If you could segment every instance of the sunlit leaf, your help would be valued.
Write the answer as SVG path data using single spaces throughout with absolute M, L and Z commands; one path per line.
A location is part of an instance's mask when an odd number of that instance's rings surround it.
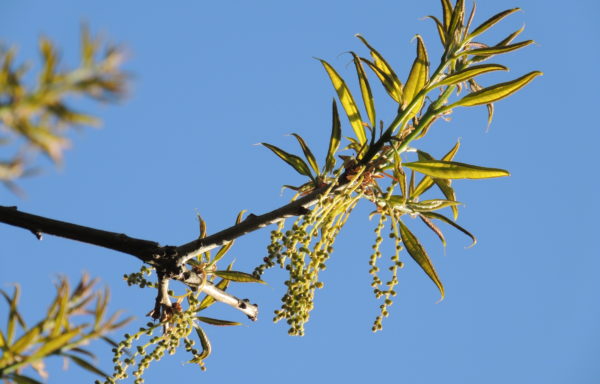
M 224 279 L 226 279 L 237 282 L 248 282 L 266 284 L 265 282 L 257 278 L 250 274 L 244 272 L 236 271 L 214 271 L 213 274 Z
M 444 288 L 430 259 L 425 250 L 418 240 L 402 221 L 398 221 L 400 228 L 400 234 L 405 247 L 410 255 L 437 286 L 441 295 L 441 301 L 444 297 Z
M 511 175 L 508 171 L 494 168 L 488 168 L 461 163 L 457 162 L 432 160 L 430 161 L 420 161 L 408 163 L 404 163 L 404 166 L 432 177 L 447 179 L 478 179 L 500 177 Z
M 437 86 L 444 86 L 457 84 L 468 80 L 479 75 L 489 72 L 499 70 L 506 71 L 509 69 L 505 66 L 494 64 L 485 64 L 483 65 L 471 66 L 455 73 L 443 79 L 434 85 Z
M 197 218 L 199 222 L 199 230 L 200 234 L 199 238 L 203 238 L 206 237 L 207 229 L 207 225 L 205 221 L 201 216 L 200 214 L 197 214 Z
M 29 347 L 33 346 L 37 341 L 38 336 L 42 333 L 42 326 L 37 326 L 30 329 L 17 340 L 15 342 L 9 349 L 11 353 L 16 354 L 14 355 L 20 354 L 24 351 Z
M 275 146 L 271 145 L 267 143 L 262 143 L 260 144 L 268 148 L 272 151 L 283 160 L 291 166 L 299 173 L 306 176 L 310 177 L 312 179 L 313 177 L 307 164 L 299 157 L 295 155 L 290 154 L 279 148 Z
M 332 127 L 328 150 L 326 158 L 325 173 L 327 173 L 333 170 L 336 162 L 335 155 L 338 149 L 340 144 L 341 134 L 341 127 L 340 120 L 335 99 L 334 99 L 332 103 Z
M 420 202 L 407 202 L 407 207 L 416 212 L 427 212 L 461 204 L 460 202 L 453 201 L 449 200 L 437 199 L 433 199 L 429 200 L 425 200 Z
M 520 10 L 520 8 L 514 8 L 512 9 L 506 10 L 495 15 L 491 17 L 487 20 L 481 24 L 471 32 L 468 36 L 469 39 L 477 36 L 481 34 L 506 17 L 511 14 Z
M 195 329 L 197 334 L 198 335 L 201 346 L 203 349 L 202 353 L 198 356 L 202 359 L 206 358 L 207 357 L 211 354 L 211 350 L 212 350 L 211 344 L 206 334 L 202 328 L 196 325 Z
M 427 212 L 420 214 L 428 218 L 433 219 L 437 219 L 442 221 L 452 226 L 471 238 L 472 239 L 472 243 L 470 247 L 475 245 L 477 241 L 474 235 L 447 217 L 435 212 Z
M 521 28 L 507 36 L 507 37 L 495 45 L 495 47 L 501 47 L 509 45 L 524 29 L 524 26 Z M 487 55 L 483 56 L 475 56 L 469 59 L 472 63 L 484 61 L 490 58 L 494 57 L 494 55 Z
M 446 44 L 446 33 L 445 28 L 443 24 L 437 17 L 431 15 L 427 16 L 427 17 L 431 19 L 435 22 L 439 37 L 442 44 L 444 47 Z
M 427 53 L 422 37 L 417 34 L 417 53 L 404 88 L 404 101 L 403 105 L 406 106 L 412 102 L 417 95 L 424 87 L 428 80 L 429 74 L 429 65 Z M 416 113 L 420 109 L 420 105 L 417 105 L 413 111 Z
M 462 26 L 464 19 L 465 8 L 465 4 L 464 0 L 456 0 L 456 2 L 453 10 L 448 29 L 449 36 L 457 36 L 459 31 L 458 32 L 458 28 Z
M 317 176 L 319 175 L 319 168 L 316 159 L 313 154 L 312 152 L 304 140 L 301 136 L 295 133 L 291 133 L 297 140 L 308 162 L 308 163 L 314 171 Z
M 475 56 L 488 56 L 506 53 L 514 51 L 535 43 L 533 40 L 526 40 L 518 43 L 500 46 L 496 46 L 483 48 L 478 48 L 470 50 L 461 51 L 458 56 L 472 55 Z
M 381 54 L 369 44 L 365 38 L 357 34 L 356 37 L 360 39 L 368 48 L 373 59 L 373 63 L 365 59 L 361 59 L 373 70 L 380 80 L 388 93 L 394 100 L 400 104 L 402 104 L 403 95 L 402 84 L 390 65 L 387 62 Z
M 452 12 L 453 8 L 450 0 L 441 0 L 442 9 L 443 13 L 443 23 L 446 30 L 448 29 L 452 16 Z
M 41 346 L 32 356 L 33 359 L 39 358 L 47 355 L 65 346 L 72 339 L 80 334 L 82 327 L 79 327 L 63 333 L 59 335 L 54 338 L 48 338 Z
M 330 64 L 323 60 L 319 59 L 327 72 L 336 91 L 339 99 L 346 113 L 350 123 L 360 144 L 363 145 L 366 143 L 367 139 L 364 126 L 362 124 L 362 119 L 353 97 L 346 83 Z
M 536 77 L 543 74 L 539 71 L 534 71 L 517 79 L 485 88 L 479 91 L 471 93 L 460 100 L 452 104 L 449 108 L 460 106 L 473 106 L 491 103 L 502 99 L 514 93 L 525 86 Z
M 220 326 L 235 326 L 242 325 L 242 323 L 236 322 L 217 319 L 207 317 L 203 317 L 199 316 L 197 318 L 198 320 L 211 325 Z
M 370 125 L 372 128 L 376 126 L 376 119 L 375 106 L 372 92 L 369 84 L 368 79 L 361 62 L 360 58 L 354 52 L 350 52 L 352 55 L 356 70 L 361 91 L 361 93 L 365 109 L 369 118 Z

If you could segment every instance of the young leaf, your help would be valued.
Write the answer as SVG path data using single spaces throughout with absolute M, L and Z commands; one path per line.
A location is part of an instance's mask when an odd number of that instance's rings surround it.
M 446 43 L 446 33 L 445 28 L 443 24 L 437 17 L 430 15 L 426 17 L 431 19 L 435 22 L 439 37 L 443 47 L 445 47 Z
M 308 163 L 315 172 L 315 173 L 318 177 L 319 173 L 319 170 L 317 162 L 309 147 L 308 146 L 301 136 L 295 133 L 291 134 L 296 138 L 298 142 L 301 147 L 306 159 L 307 159 Z
M 267 284 L 265 282 L 257 278 L 250 274 L 244 272 L 234 271 L 214 271 L 213 274 L 224 279 L 225 279 L 237 282 L 251 282 L 256 283 Z
M 428 80 L 429 74 L 429 65 L 427 53 L 422 37 L 417 34 L 417 53 L 406 83 L 404 87 L 404 107 L 411 103 L 416 96 L 425 85 Z M 415 111 L 416 113 L 421 106 L 416 106 Z
M 447 161 L 429 160 L 431 161 L 420 161 L 408 163 L 404 163 L 405 166 L 411 169 L 435 178 L 452 179 L 478 179 L 500 177 L 511 175 L 508 171 L 494 168 L 488 168 L 461 163 L 457 162 Z
M 354 52 L 349 52 L 352 54 L 360 86 L 363 102 L 368 115 L 371 127 L 374 128 L 376 125 L 376 117 L 374 100 L 370 86 L 365 72 L 360 59 Z
M 299 173 L 314 179 L 308 166 L 301 158 L 295 155 L 290 154 L 275 146 L 271 145 L 267 143 L 260 143 L 272 151 L 283 160 L 295 169 Z
M 203 317 L 199 316 L 197 318 L 198 320 L 211 325 L 220 326 L 235 326 L 242 325 L 242 323 L 236 322 L 217 319 L 207 317 Z
M 419 202 L 408 202 L 407 207 L 416 212 L 426 212 L 438 210 L 446 207 L 458 205 L 462 203 L 458 202 L 449 200 L 437 199 L 430 200 L 426 200 Z
M 38 358 L 41 358 L 54 352 L 60 348 L 64 347 L 69 341 L 81 333 L 82 328 L 81 326 L 61 334 L 54 338 L 49 338 L 44 343 L 35 353 L 31 355 L 31 359 L 34 360 Z
M 444 297 L 444 289 L 435 269 L 425 250 L 418 240 L 402 221 L 398 221 L 400 228 L 400 233 L 402 241 L 409 254 L 437 286 L 441 295 L 441 301 Z
M 362 124 L 362 119 L 353 97 L 345 82 L 330 64 L 323 60 L 319 60 L 327 72 L 336 91 L 339 99 L 346 113 L 350 123 L 360 144 L 363 145 L 367 142 L 367 138 L 365 133 L 365 129 Z
M 15 382 L 17 384 L 42 384 L 41 382 L 30 377 L 17 374 L 11 374 L 6 377 L 6 378 L 10 380 Z
M 534 43 L 534 40 L 528 40 L 513 44 L 499 46 L 499 45 L 491 47 L 480 48 L 459 52 L 458 56 L 472 55 L 477 57 L 480 56 L 488 56 L 506 53 L 514 51 Z
M 15 355 L 19 355 L 28 348 L 32 346 L 37 343 L 38 337 L 42 331 L 41 325 L 37 325 L 39 326 L 34 327 L 29 330 L 18 339 L 13 345 L 9 347 L 10 352 Z
M 203 350 L 199 357 L 203 359 L 207 357 L 211 354 L 211 350 L 212 350 L 211 344 L 206 334 L 202 328 L 196 325 L 195 328 L 197 334 L 199 338 L 200 343 L 203 349 Z
M 324 173 L 328 173 L 334 169 L 336 161 L 335 156 L 340 144 L 341 134 L 341 125 L 336 103 L 335 98 L 332 103 L 332 127 L 328 150 L 326 158 L 326 163 Z
M 419 215 L 419 217 L 438 237 L 442 243 L 445 248 L 447 246 L 446 241 L 442 231 L 433 223 L 430 219 L 423 215 Z
M 388 93 L 394 100 L 400 104 L 402 104 L 403 95 L 402 84 L 390 65 L 386 61 L 383 56 L 368 43 L 365 38 L 358 34 L 354 35 L 361 40 L 370 51 L 373 61 L 372 63 L 363 58 L 363 62 L 367 63 L 372 70 L 373 70 L 380 80 Z
M 481 34 L 506 17 L 511 14 L 520 10 L 520 8 L 515 8 L 506 10 L 495 15 L 490 18 L 484 22 L 476 28 L 468 35 L 468 39 L 471 39 Z
M 525 86 L 536 77 L 543 74 L 539 71 L 534 71 L 532 72 L 512 81 L 502 83 L 482 89 L 482 90 L 475 92 L 469 94 L 460 100 L 452 104 L 448 109 L 459 106 L 473 106 L 491 103 L 502 99 L 514 93 Z
M 471 247 L 475 245 L 477 241 L 474 235 L 450 219 L 438 213 L 432 212 L 426 212 L 421 214 L 421 215 L 431 219 L 437 219 L 442 221 L 452 226 L 471 238 L 472 240 L 472 244 L 468 247 Z
M 441 2 L 443 13 L 443 20 L 445 29 L 448 30 L 449 25 L 452 17 L 452 11 L 453 9 L 450 0 L 441 0 Z
M 508 36 L 497 44 L 496 43 L 495 47 L 501 47 L 509 45 L 524 29 L 524 26 L 519 29 Z M 488 55 L 484 56 L 475 56 L 470 59 L 470 61 L 474 63 L 484 61 L 494 56 L 495 55 Z
M 501 70 L 504 71 L 508 71 L 508 68 L 504 66 L 495 64 L 485 64 L 483 65 L 471 66 L 455 73 L 443 79 L 433 86 L 447 86 L 457 84 L 471 79 L 477 76 L 488 72 Z

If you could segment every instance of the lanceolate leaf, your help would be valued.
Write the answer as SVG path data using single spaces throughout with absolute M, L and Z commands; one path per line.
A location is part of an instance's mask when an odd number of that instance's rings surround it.
M 363 145 L 367 142 L 367 138 L 365 133 L 365 129 L 362 124 L 362 119 L 353 97 L 345 82 L 330 64 L 323 60 L 319 60 L 322 64 L 327 72 L 336 91 L 339 99 L 348 117 L 350 123 L 360 144 Z
M 478 179 L 500 177 L 511 175 L 508 171 L 494 168 L 488 168 L 461 163 L 457 162 L 432 160 L 430 161 L 420 161 L 408 163 L 404 163 L 405 166 L 411 169 L 435 178 L 454 179 Z
M 98 375 L 102 377 L 109 377 L 109 375 L 104 372 L 96 367 L 91 363 L 75 355 L 71 354 L 63 353 L 62 356 L 65 356 L 72 360 L 73 362 L 82 368 L 88 371 Z
M 487 30 L 507 16 L 511 14 L 520 10 L 520 8 L 515 8 L 506 10 L 495 15 L 490 18 L 484 22 L 476 28 L 469 34 L 468 38 L 472 38 L 477 36 L 481 34 Z
M 496 43 L 495 47 L 501 47 L 509 45 L 524 29 L 524 26 L 518 30 L 514 32 L 501 41 L 497 44 Z M 480 62 L 488 59 L 494 56 L 495 55 L 487 55 L 483 56 L 475 56 L 470 59 L 470 61 L 474 63 L 476 62 Z
M 82 327 L 76 328 L 61 334 L 54 338 L 51 338 L 44 342 L 44 344 L 32 355 L 32 359 L 40 358 L 49 354 L 64 346 L 75 337 L 80 334 Z
M 438 213 L 432 212 L 426 212 L 421 214 L 421 215 L 431 219 L 437 219 L 442 221 L 452 226 L 471 238 L 472 239 L 472 243 L 470 247 L 475 245 L 477 241 L 474 235 L 450 219 Z
M 417 53 L 404 89 L 404 106 L 408 105 L 412 101 L 425 85 L 429 76 L 429 65 L 427 53 L 422 37 L 417 34 Z M 415 111 L 418 111 L 419 106 L 416 107 Z
M 446 246 L 446 241 L 442 231 L 433 223 L 430 219 L 423 215 L 419 215 L 419 218 L 436 234 L 442 243 L 445 248 Z
M 459 106 L 473 106 L 491 103 L 502 99 L 514 93 L 525 86 L 536 77 L 543 74 L 539 71 L 534 71 L 517 79 L 485 88 L 479 91 L 471 93 L 460 100 L 451 105 L 449 109 Z
M 16 355 L 20 354 L 28 348 L 32 346 L 37 343 L 37 339 L 41 332 L 42 332 L 41 325 L 36 326 L 30 329 L 17 340 L 9 349 L 11 353 Z
M 295 155 L 290 154 L 275 146 L 271 145 L 267 143 L 262 143 L 260 144 L 268 148 L 272 151 L 283 160 L 294 168 L 297 172 L 301 174 L 309 177 L 312 179 L 313 177 L 307 164 L 299 157 Z
M 446 207 L 458 205 L 461 203 L 455 201 L 439 199 L 433 199 L 431 200 L 426 200 L 419 202 L 411 202 L 407 203 L 407 207 L 416 212 L 426 212 L 438 210 Z
M 11 374 L 7 376 L 7 379 L 9 379 L 17 384 L 42 384 L 41 382 L 30 377 L 17 374 Z
M 206 334 L 202 328 L 196 325 L 195 329 L 197 334 L 199 338 L 200 343 L 203 349 L 202 353 L 200 354 L 200 358 L 204 359 L 210 355 L 212 349 L 211 344 Z
M 363 102 L 369 118 L 370 125 L 373 129 L 376 125 L 376 119 L 375 106 L 373 97 L 372 92 L 368 80 L 360 59 L 354 52 L 349 52 L 352 54 L 360 86 Z
M 452 15 L 452 11 L 453 9 L 450 0 L 441 0 L 441 3 L 443 11 L 443 23 L 446 30 L 448 29 Z
M 425 250 L 418 240 L 402 221 L 398 221 L 400 228 L 401 237 L 405 247 L 410 255 L 437 286 L 441 295 L 441 301 L 444 297 L 444 288 L 430 259 Z
M 336 161 L 335 156 L 340 144 L 341 134 L 341 127 L 340 120 L 335 99 L 334 99 L 332 103 L 332 129 L 330 139 L 329 146 L 327 154 L 326 159 L 325 173 L 332 171 L 334 169 Z
M 487 56 L 501 54 L 506 53 L 517 50 L 526 46 L 533 44 L 535 42 L 532 40 L 525 41 L 513 44 L 483 48 L 479 48 L 465 51 L 461 52 L 458 56 L 470 55 L 477 56 Z
M 446 32 L 443 23 L 436 17 L 431 15 L 427 16 L 427 17 L 431 19 L 435 22 L 439 37 L 442 44 L 444 47 L 446 44 Z
M 483 65 L 472 66 L 464 69 L 445 78 L 439 82 L 434 85 L 437 86 L 441 86 L 452 85 L 460 83 L 482 74 L 493 71 L 497 71 L 499 70 L 506 71 L 509 69 L 505 66 L 494 64 L 487 64 Z
M 252 282 L 256 283 L 267 284 L 265 282 L 259 279 L 250 274 L 242 272 L 236 271 L 214 271 L 213 274 L 224 279 L 225 279 L 237 282 Z
M 197 319 L 205 323 L 217 326 L 235 326 L 242 325 L 242 323 L 236 322 L 217 319 L 206 317 L 204 317 L 198 316 Z
M 301 147 L 306 159 L 307 159 L 308 163 L 315 172 L 315 173 L 318 177 L 319 174 L 319 170 L 318 165 L 316 159 L 312 153 L 310 149 L 301 136 L 295 133 L 291 134 L 296 138 L 298 142 Z
M 373 59 L 373 63 L 370 63 L 378 70 L 373 70 L 379 78 L 390 95 L 394 100 L 400 104 L 402 103 L 403 95 L 402 84 L 392 68 L 378 51 L 373 48 L 366 40 L 365 38 L 357 34 L 356 37 L 360 39 L 368 48 Z M 363 59 L 363 61 L 369 63 L 368 60 Z

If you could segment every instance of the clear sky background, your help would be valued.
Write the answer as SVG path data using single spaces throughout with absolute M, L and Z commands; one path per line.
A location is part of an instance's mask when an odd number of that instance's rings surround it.
M 598 383 L 600 379 L 600 300 L 597 286 L 600 254 L 597 237 L 598 199 L 598 75 L 600 27 L 596 19 L 600 9 L 597 1 L 479 1 L 476 23 L 514 5 L 525 9 L 489 32 L 487 42 L 496 42 L 525 23 L 524 39 L 535 39 L 538 44 L 495 60 L 510 67 L 512 72 L 485 78 L 484 84 L 512 79 L 535 69 L 546 73 L 513 97 L 496 104 L 496 118 L 487 133 L 485 107 L 458 110 L 449 123 L 438 122 L 418 147 L 441 156 L 460 137 L 463 146 L 455 160 L 511 170 L 511 178 L 455 182 L 458 199 L 465 203 L 458 223 L 475 232 L 480 243 L 467 250 L 468 239 L 449 229 L 447 250 L 427 231 L 418 231 L 446 287 L 446 299 L 440 304 L 435 286 L 405 254 L 406 267 L 399 273 L 398 295 L 382 332 L 371 334 L 370 327 L 379 310 L 369 285 L 368 262 L 375 223 L 366 220 L 370 207 L 358 208 L 339 238 L 327 270 L 321 276 L 327 287 L 317 292 L 316 305 L 303 338 L 288 337 L 285 324 L 272 324 L 271 317 L 283 293 L 283 274 L 276 270 L 265 274 L 269 286 L 235 286 L 232 292 L 260 304 L 260 320 L 252 324 L 232 308 L 217 309 L 213 315 L 246 322 L 243 327 L 206 329 L 214 345 L 206 373 L 185 364 L 185 352 L 165 359 L 147 371 L 146 383 L 188 382 L 259 383 L 351 382 L 446 383 Z M 296 151 L 290 132 L 299 132 L 323 158 L 330 128 L 330 103 L 334 93 L 316 57 L 327 59 L 350 80 L 354 75 L 347 50 L 366 53 L 354 34 L 361 33 L 386 56 L 405 80 L 414 56 L 416 32 L 424 36 L 432 62 L 437 62 L 440 48 L 432 22 L 420 19 L 429 14 L 440 15 L 439 1 L 337 1 L 103 2 L 6 0 L 0 4 L 0 36 L 5 43 L 20 45 L 19 58 L 37 58 L 37 38 L 44 34 L 58 43 L 67 62 L 75 63 L 82 20 L 113 41 L 124 43 L 130 55 L 125 68 L 133 74 L 130 97 L 118 106 L 85 106 L 104 120 L 103 128 L 76 133 L 64 167 L 21 182 L 29 196 L 22 200 L 0 188 L 1 205 L 17 205 L 25 211 L 171 244 L 181 244 L 197 236 L 196 210 L 207 219 L 210 233 L 230 225 L 241 208 L 258 214 L 285 204 L 291 195 L 279 193 L 281 184 L 301 183 L 301 178 L 264 148 L 252 145 L 263 140 Z M 153 304 L 154 291 L 126 287 L 121 275 L 137 270 L 140 263 L 131 256 L 47 236 L 39 243 L 28 231 L 0 226 L 0 282 L 5 290 L 12 281 L 23 285 L 23 311 L 31 324 L 44 314 L 59 274 L 75 280 L 86 270 L 113 289 L 112 307 L 137 316 L 136 330 Z M 231 252 L 238 269 L 249 270 L 264 257 L 269 234 L 265 229 L 239 240 Z M 75 366 L 65 373 L 58 358 L 51 365 L 50 383 L 91 383 L 95 378 Z M 110 352 L 101 344 L 99 366 L 110 372 Z M 8 309 L 0 305 L 2 327 Z M 388 122 L 393 111 L 379 112 Z

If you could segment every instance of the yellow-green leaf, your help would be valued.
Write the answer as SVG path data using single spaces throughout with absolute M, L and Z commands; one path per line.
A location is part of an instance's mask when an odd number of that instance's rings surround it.
M 411 202 L 407 203 L 407 207 L 416 212 L 427 212 L 436 210 L 451 206 L 456 206 L 462 203 L 450 200 L 438 199 L 432 199 L 430 200 L 426 200 L 419 202 Z
M 323 60 L 319 59 L 328 74 L 337 93 L 339 99 L 346 113 L 350 123 L 360 144 L 363 145 L 366 143 L 367 139 L 365 131 L 359 111 L 352 95 L 346 83 L 330 64 Z
M 472 244 L 468 247 L 471 247 L 475 245 L 477 241 L 474 235 L 461 226 L 457 224 L 450 219 L 438 213 L 432 212 L 427 212 L 420 214 L 428 218 L 433 219 L 437 219 L 442 221 L 452 226 L 471 238 L 472 240 Z
M 500 169 L 483 167 L 466 164 L 458 162 L 431 160 L 429 161 L 420 161 L 408 163 L 404 163 L 405 166 L 411 169 L 435 178 L 452 179 L 478 179 L 500 177 L 511 175 L 508 171 Z
M 269 149 L 291 166 L 299 173 L 306 176 L 310 177 L 312 179 L 313 177 L 307 164 L 299 157 L 295 155 L 290 154 L 279 148 L 270 144 L 266 143 L 260 143 Z
M 480 56 L 488 56 L 506 53 L 514 51 L 532 44 L 535 42 L 532 40 L 527 40 L 525 41 L 513 44 L 498 46 L 489 47 L 481 48 L 474 49 L 461 52 L 458 56 L 472 55 L 477 57 Z
M 420 35 L 417 35 L 417 50 L 416 57 L 414 61 L 409 75 L 404 88 L 404 101 L 403 106 L 410 104 L 417 95 L 424 87 L 428 80 L 429 74 L 429 65 L 427 53 L 423 40 Z M 414 111 L 417 112 L 421 105 L 417 105 Z
M 445 28 L 443 24 L 437 17 L 430 15 L 426 17 L 431 19 L 435 22 L 439 37 L 443 47 L 446 45 L 446 33 Z
M 443 16 L 444 26 L 447 30 L 449 26 L 452 15 L 452 6 L 450 0 L 441 0 L 441 3 L 443 12 Z
M 520 10 L 520 8 L 515 8 L 506 10 L 495 15 L 490 18 L 484 22 L 472 31 L 468 36 L 469 39 L 478 36 L 509 15 Z
M 447 244 L 444 236 L 442 231 L 428 218 L 422 214 L 418 216 L 423 222 L 425 224 L 436 234 L 442 243 L 445 248 Z
M 211 325 L 220 326 L 235 326 L 242 325 L 242 323 L 224 320 L 217 319 L 213 318 L 205 317 L 198 316 L 197 318 L 198 320 Z
M 501 70 L 507 72 L 508 68 L 504 66 L 496 64 L 485 64 L 483 65 L 471 66 L 453 74 L 443 79 L 434 85 L 437 86 L 444 86 L 457 84 L 471 79 L 477 76 L 488 72 Z
M 225 279 L 237 282 L 251 282 L 256 283 L 267 284 L 265 282 L 257 278 L 250 274 L 244 272 L 236 271 L 214 271 L 213 274 L 224 279 Z
M 370 125 L 373 129 L 376 125 L 376 119 L 375 106 L 373 97 L 372 92 L 368 80 L 360 59 L 354 52 L 349 52 L 352 54 L 358 78 L 362 96 L 363 101 L 370 123 Z
M 20 354 L 24 351 L 29 347 L 33 346 L 37 341 L 37 339 L 41 332 L 42 332 L 41 325 L 37 325 L 39 326 L 34 327 L 29 330 L 18 339 L 9 349 L 11 353 L 16 355 Z
M 203 359 L 207 357 L 211 354 L 211 350 L 212 350 L 211 344 L 206 334 L 202 328 L 196 325 L 195 329 L 197 334 L 199 338 L 200 343 L 203 349 L 202 353 L 199 356 L 200 359 Z
M 504 39 L 494 46 L 495 47 L 501 47 L 509 45 L 524 29 L 524 26 L 512 33 Z M 474 63 L 476 62 L 480 62 L 488 59 L 494 56 L 495 55 L 487 55 L 483 56 L 475 56 L 470 59 L 470 61 Z
M 17 384 L 42 384 L 41 382 L 30 377 L 17 374 L 12 373 L 14 374 L 10 374 L 5 378 L 9 379 Z
M 410 255 L 437 286 L 441 295 L 440 301 L 444 298 L 444 288 L 430 259 L 425 250 L 418 240 L 414 235 L 402 221 L 398 221 L 400 228 L 400 234 L 404 245 Z
M 46 356 L 65 346 L 69 341 L 75 337 L 80 334 L 82 327 L 76 328 L 61 334 L 54 338 L 48 338 L 41 346 L 31 357 L 32 360 Z
M 297 140 L 308 162 L 308 163 L 314 171 L 317 176 L 319 175 L 319 170 L 318 165 L 316 159 L 308 146 L 304 140 L 301 136 L 295 133 L 291 133 Z
M 324 171 L 326 173 L 332 171 L 335 166 L 336 161 L 335 156 L 340 144 L 341 134 L 341 125 L 336 103 L 334 98 L 332 105 L 332 127 L 328 150 L 326 158 L 326 163 Z
M 473 106 L 491 103 L 502 99 L 514 93 L 525 86 L 536 77 L 543 74 L 539 71 L 534 71 L 512 81 L 502 83 L 482 89 L 479 91 L 471 93 L 460 100 L 452 104 L 448 109 L 459 106 Z
M 398 77 L 391 67 L 380 53 L 369 44 L 365 38 L 358 34 L 355 36 L 360 39 L 370 51 L 373 61 L 372 63 L 363 58 L 361 60 L 368 64 L 370 68 L 374 71 L 382 83 L 388 93 L 394 100 L 400 104 L 402 103 L 403 95 L 402 83 L 400 81 Z

